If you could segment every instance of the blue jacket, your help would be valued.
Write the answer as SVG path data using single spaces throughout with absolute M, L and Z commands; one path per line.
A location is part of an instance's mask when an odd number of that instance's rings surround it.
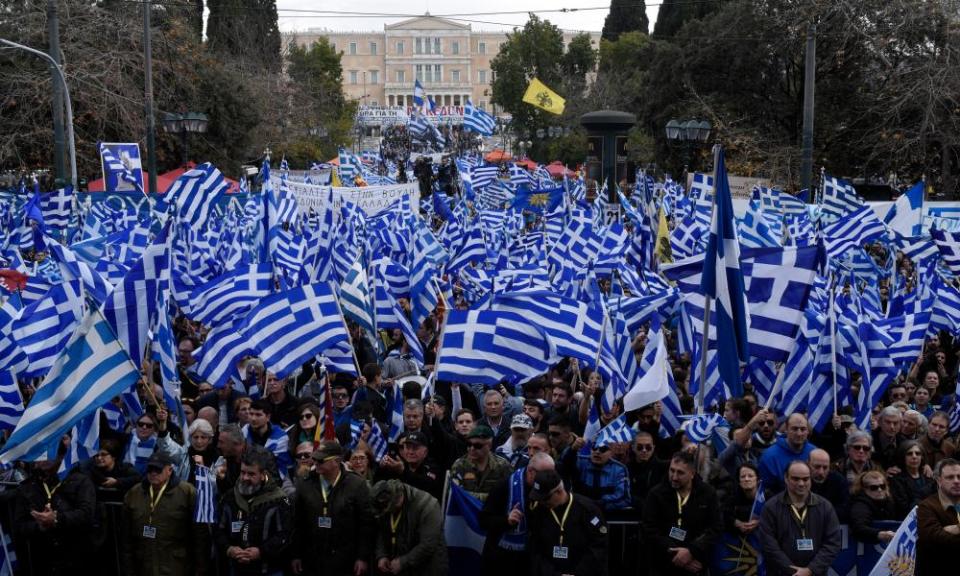
M 605 511 L 629 508 L 632 502 L 630 490 L 630 483 L 628 471 L 625 465 L 616 460 L 611 459 L 603 466 L 597 466 L 590 461 L 589 455 L 580 454 L 577 462 L 578 474 L 574 482 L 574 492 L 585 495 L 601 505 Z
M 765 450 L 760 458 L 758 467 L 764 488 L 773 492 L 780 492 L 784 490 L 784 476 L 787 468 L 790 463 L 797 460 L 808 460 L 809 454 L 817 447 L 807 441 L 799 452 L 793 450 L 789 445 L 786 438 L 782 436 L 775 443 Z

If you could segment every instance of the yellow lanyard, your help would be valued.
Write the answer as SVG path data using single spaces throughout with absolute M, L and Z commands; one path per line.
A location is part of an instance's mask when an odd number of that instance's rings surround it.
M 390 518 L 391 540 L 392 547 L 396 548 L 395 547 L 397 542 L 397 529 L 399 525 L 400 520 L 402 516 L 402 509 L 394 519 L 392 512 Z
M 552 508 L 550 511 L 554 519 L 560 528 L 559 545 L 563 547 L 564 527 L 566 522 L 572 505 L 573 497 L 572 492 L 569 496 L 569 500 L 562 518 L 558 518 L 554 510 Z
M 162 488 L 160 489 L 155 498 L 154 497 L 154 493 L 152 484 L 149 488 L 150 502 L 150 511 L 148 523 L 150 525 L 152 525 L 152 517 L 153 513 L 164 493 L 167 486 L 166 482 Z
M 47 498 L 47 504 L 51 504 L 53 496 L 58 489 L 62 485 L 59 481 L 51 490 L 45 481 L 42 484 L 46 494 Z
M 678 512 L 677 527 L 682 527 L 682 519 L 683 509 L 689 500 L 692 490 L 685 497 L 681 497 L 679 492 L 677 492 Z
M 805 519 L 806 519 L 808 510 L 806 506 L 803 508 L 802 513 L 793 505 L 791 503 L 791 509 L 793 514 L 797 520 L 801 531 L 801 535 L 803 539 L 806 539 L 805 530 Z
M 321 479 L 321 493 L 323 501 L 323 516 L 327 516 L 328 512 L 328 508 L 329 494 L 332 490 L 337 484 L 341 478 L 342 472 L 340 472 L 334 481 L 327 488 L 327 482 Z

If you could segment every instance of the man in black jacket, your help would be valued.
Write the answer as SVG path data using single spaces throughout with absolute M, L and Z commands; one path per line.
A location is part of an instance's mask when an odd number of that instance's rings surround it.
M 399 460 L 388 455 L 381 460 L 374 481 L 393 479 L 398 479 L 407 484 L 431 494 L 440 502 L 442 498 L 443 487 L 445 478 L 445 470 L 436 464 L 435 460 L 431 456 L 427 438 L 423 432 L 415 431 L 403 432 L 398 441 L 400 456 Z
M 314 453 L 316 468 L 308 477 L 297 484 L 295 507 L 295 532 L 292 567 L 295 574 L 320 574 L 334 576 L 350 576 L 367 573 L 373 553 L 374 521 L 368 485 L 361 477 L 347 470 L 342 464 L 343 450 L 339 443 L 325 440 Z
M 281 572 L 285 567 L 286 552 L 291 542 L 293 526 L 293 512 L 291 503 L 278 484 L 279 478 L 270 476 L 269 471 L 272 467 L 272 454 L 261 446 L 250 446 L 242 457 L 240 478 L 233 490 L 224 495 L 216 535 L 218 553 L 225 553 L 230 567 L 230 573 L 239 576 Z
M 567 492 L 560 476 L 554 469 L 537 472 L 530 493 L 530 500 L 536 504 L 529 516 L 529 543 L 531 574 L 535 576 L 553 576 L 563 574 L 575 574 L 579 576 L 603 576 L 607 574 L 607 556 L 608 542 L 607 527 L 600 507 L 588 498 Z
M 830 455 L 824 449 L 815 449 L 809 454 L 808 461 L 811 471 L 811 491 L 833 504 L 840 523 L 847 523 L 849 518 L 850 496 L 848 484 L 845 475 L 831 469 Z
M 697 477 L 693 454 L 686 452 L 677 452 L 670 461 L 667 480 L 650 491 L 643 507 L 642 526 L 644 541 L 650 545 L 651 576 L 666 575 L 686 576 L 707 573 L 716 541 L 723 528 L 719 503 L 714 489 Z

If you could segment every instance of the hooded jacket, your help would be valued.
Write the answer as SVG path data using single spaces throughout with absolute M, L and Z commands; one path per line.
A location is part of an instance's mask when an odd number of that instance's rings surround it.
M 239 493 L 240 482 L 223 498 L 215 536 L 218 553 L 224 555 L 229 547 L 236 546 L 242 548 L 257 547 L 260 552 L 260 559 L 247 563 L 240 563 L 228 557 L 223 558 L 230 564 L 231 573 L 237 576 L 266 574 L 282 572 L 288 564 L 288 553 L 293 531 L 293 506 L 274 479 L 270 478 L 256 495 L 248 497 Z
M 787 468 L 791 462 L 799 460 L 808 460 L 810 452 L 817 448 L 807 440 L 798 452 L 790 446 L 785 437 L 781 437 L 771 446 L 764 451 L 759 460 L 758 467 L 763 485 L 766 489 L 775 492 L 780 492 L 784 490 L 784 476 Z

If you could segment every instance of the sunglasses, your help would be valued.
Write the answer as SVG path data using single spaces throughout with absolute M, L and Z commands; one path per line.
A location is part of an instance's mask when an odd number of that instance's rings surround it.
M 487 443 L 479 442 L 470 442 L 472 443 L 468 443 L 468 449 L 475 449 L 479 450 L 485 447 Z
M 865 485 L 865 488 L 870 491 L 877 492 L 885 490 L 886 486 L 885 484 L 876 484 L 872 485 Z
M 154 428 L 154 424 L 150 422 L 138 422 L 137 425 L 138 428 L 142 428 L 147 429 Z
M 308 460 L 312 457 L 312 453 L 298 453 L 295 457 L 299 460 Z
M 852 445 L 850 448 L 851 450 L 863 452 L 868 452 L 872 449 L 868 446 L 862 445 Z
M 761 421 L 760 423 L 759 421 L 759 426 L 764 427 L 773 427 L 776 425 L 775 421 Z
M 599 447 L 595 447 L 594 446 L 593 451 L 598 453 L 603 454 L 609 451 L 611 449 L 607 446 L 601 446 Z
M 312 419 L 315 417 L 312 413 L 306 413 L 301 415 L 300 415 L 299 419 L 301 420 Z
M 640 452 L 652 451 L 654 448 L 652 444 L 637 444 L 635 447 L 636 450 Z

